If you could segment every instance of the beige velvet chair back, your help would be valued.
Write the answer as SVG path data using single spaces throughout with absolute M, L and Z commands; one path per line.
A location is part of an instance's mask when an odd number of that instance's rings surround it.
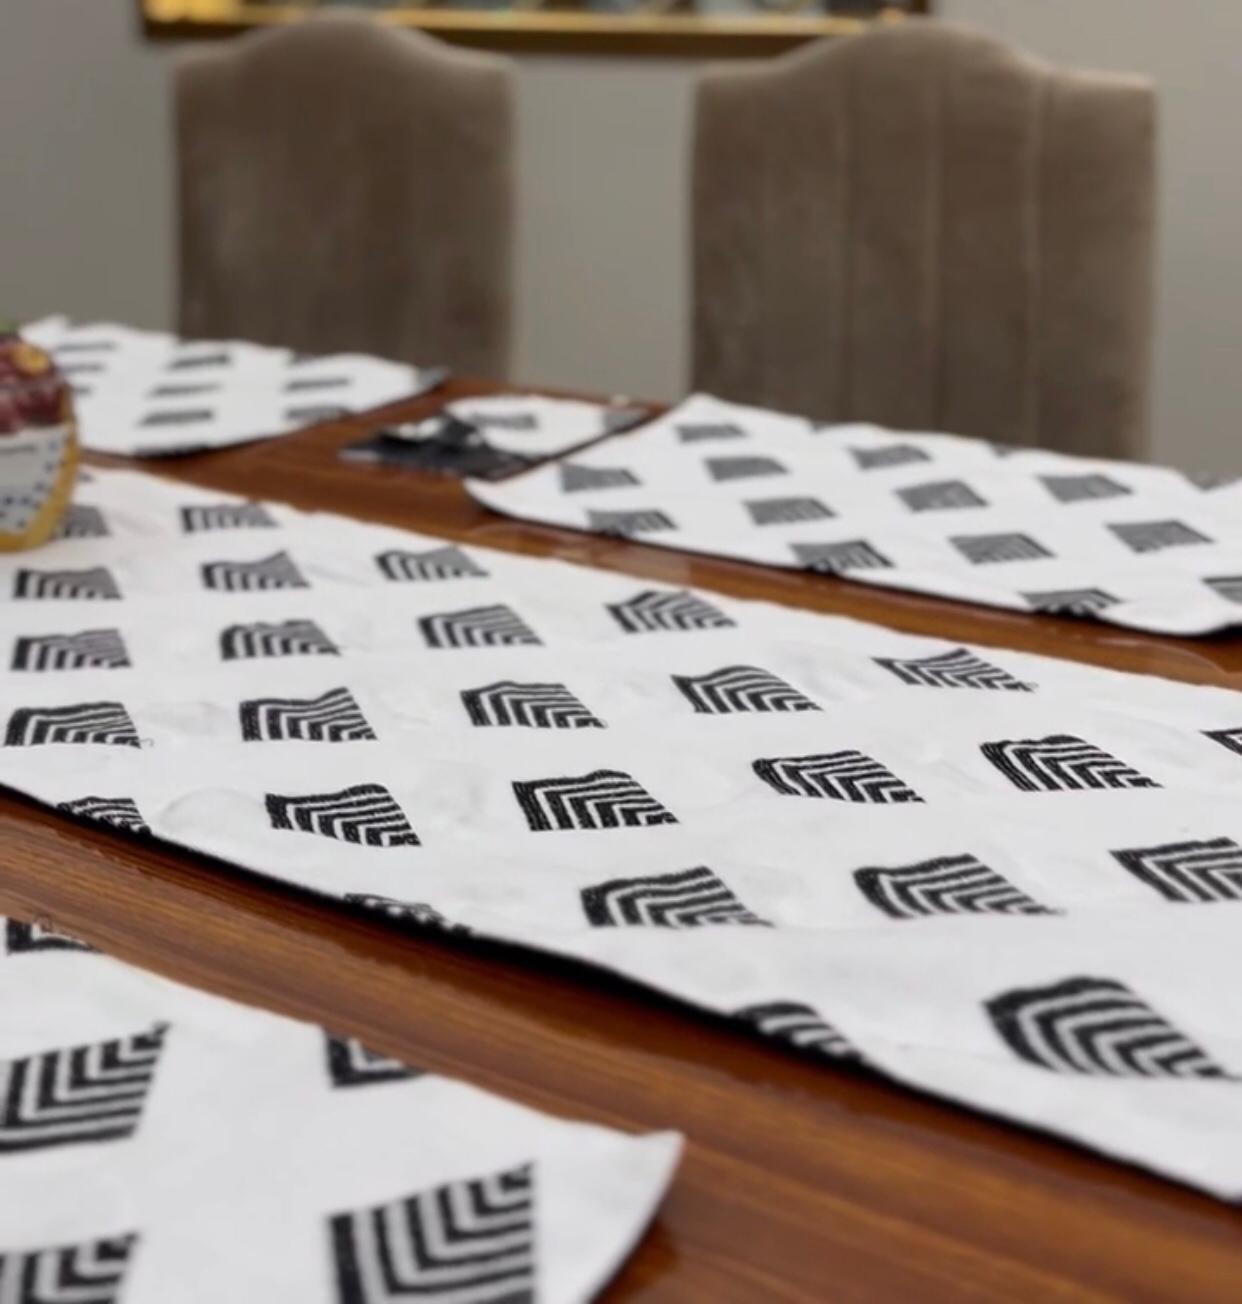
M 1155 103 L 1151 85 L 1139 78 L 1060 71 L 959 27 L 918 20 L 847 40 L 817 44 L 760 66 L 709 71 L 698 85 L 693 186 L 694 384 L 716 394 L 832 420 L 868 420 L 901 428 L 944 430 L 1074 452 L 1134 456 L 1145 453 L 1152 301 Z
M 453 49 L 419 33 L 393 30 L 362 17 L 330 13 L 184 57 L 175 73 L 180 219 L 180 331 L 193 337 L 239 337 L 311 351 L 353 350 L 489 376 L 504 376 L 508 365 L 512 196 L 512 74 L 508 60 Z

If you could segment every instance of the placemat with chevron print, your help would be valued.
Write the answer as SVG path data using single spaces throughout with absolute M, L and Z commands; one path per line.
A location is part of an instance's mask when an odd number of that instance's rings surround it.
M 509 516 L 788 569 L 817 571 L 854 580 L 1023 611 L 1088 617 L 1160 633 L 1198 636 L 1242 624 L 1242 477 L 1189 476 L 1166 468 L 1010 448 L 943 434 L 901 433 L 866 425 L 825 425 L 698 395 L 639 431 L 605 440 L 566 459 L 500 482 L 470 481 L 467 486 L 478 501 Z
M 239 341 L 188 341 L 164 332 L 146 331 L 112 323 L 74 323 L 56 316 L 23 327 L 22 334 L 49 351 L 73 387 L 82 445 L 100 452 L 134 456 L 162 456 L 243 443 L 287 433 L 335 416 L 363 411 L 421 394 L 441 383 L 447 373 L 444 368 L 420 368 L 359 354 L 311 356 Z
M 439 1304 L 578 1304 L 592 1298 L 625 1260 L 660 1202 L 678 1158 L 679 1138 L 668 1133 L 631 1138 L 604 1128 L 567 1123 L 382 1055 L 347 1037 L 217 998 L 145 973 L 38 925 L 0 917 L 0 1299 L 7 1304 L 171 1304 L 188 1299 L 273 1304 L 386 1304 L 404 1298 Z
M 830 1060 L 851 1055 L 904 1082 L 1060 1134 L 1230 1198 L 1242 1194 L 1242 1034 L 1235 994 L 1242 986 L 1242 695 L 1003 651 L 955 646 L 846 620 L 649 584 L 623 575 L 489 551 L 268 503 L 248 504 L 138 474 L 110 472 L 79 489 L 96 532 L 0 562 L 0 781 L 77 817 L 192 847 L 264 874 L 417 924 L 445 924 L 590 961 Z

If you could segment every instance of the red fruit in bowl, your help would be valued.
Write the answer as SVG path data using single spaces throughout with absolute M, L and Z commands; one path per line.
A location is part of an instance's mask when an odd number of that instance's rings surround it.
M 0 375 L 0 436 L 15 433 L 21 429 L 24 423 L 17 401 L 16 394 L 4 388 L 4 378 Z

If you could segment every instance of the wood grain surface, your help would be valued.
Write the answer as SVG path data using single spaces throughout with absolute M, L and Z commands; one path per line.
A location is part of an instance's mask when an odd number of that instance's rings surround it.
M 69 822 L 18 796 L 0 794 L 0 912 L 39 919 L 166 975 L 330 1027 L 435 1072 L 457 1076 L 554 1114 L 632 1130 L 678 1128 L 689 1138 L 685 1162 L 652 1228 L 605 1297 L 612 1301 L 818 1301 L 1105 1300 L 1236 1301 L 1242 1298 L 1242 1216 L 1237 1209 L 1046 1137 L 905 1091 L 862 1071 L 826 1067 L 592 969 L 498 945 L 413 933 L 188 853 Z M 387 522 L 485 546 L 588 563 L 650 579 L 844 614 L 946 639 L 1010 647 L 1188 681 L 1242 688 L 1242 638 L 1164 639 L 1074 620 L 1024 616 L 505 521 L 473 505 L 455 480 L 339 461 L 336 450 L 364 428 L 356 419 L 281 439 L 155 464 L 151 470 L 202 485 Z M 400 412 L 423 415 L 445 400 L 497 387 L 457 380 Z

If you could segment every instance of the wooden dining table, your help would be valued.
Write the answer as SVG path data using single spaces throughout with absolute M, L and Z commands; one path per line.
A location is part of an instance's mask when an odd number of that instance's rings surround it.
M 798 1054 L 594 968 L 503 945 L 409 930 L 183 850 L 73 823 L 26 799 L 0 791 L 0 913 L 41 921 L 166 976 L 328 1027 L 430 1071 L 456 1077 L 553 1114 L 635 1132 L 674 1128 L 686 1136 L 685 1159 L 648 1233 L 605 1294 L 608 1301 L 825 1301 L 1099 1300 L 1242 1301 L 1242 1210 L 1070 1144 L 903 1088 L 875 1075 Z M 455 478 L 340 460 L 338 450 L 378 422 L 376 416 L 343 420 L 277 439 L 146 464 L 154 473 L 221 490 L 344 514 L 530 556 L 550 556 L 652 580 L 844 615 L 950 641 L 1012 648 L 1139 673 L 1242 690 L 1242 636 L 1176 640 L 1073 619 L 1018 614 L 501 519 L 475 503 Z M 435 393 L 380 413 L 387 420 L 425 417 L 448 400 L 499 391 L 502 387 L 459 378 Z

